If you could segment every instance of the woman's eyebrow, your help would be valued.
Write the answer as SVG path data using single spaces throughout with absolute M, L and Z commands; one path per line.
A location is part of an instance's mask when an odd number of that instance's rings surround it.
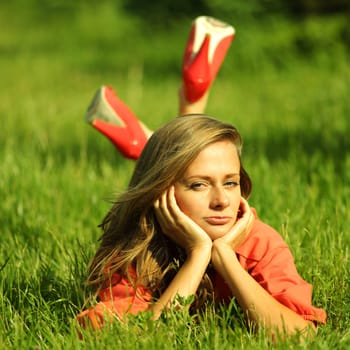
M 198 178 L 203 179 L 211 179 L 212 177 L 213 176 L 198 174 L 194 174 L 196 175 L 186 176 L 185 176 L 181 179 L 185 180 L 189 180 Z M 230 173 L 228 174 L 227 174 L 223 177 L 225 178 L 240 177 L 240 173 Z

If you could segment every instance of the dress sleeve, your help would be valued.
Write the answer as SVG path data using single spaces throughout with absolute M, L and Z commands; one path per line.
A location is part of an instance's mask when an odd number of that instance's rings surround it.
M 279 302 L 303 317 L 304 319 L 320 323 L 326 323 L 326 314 L 324 310 L 317 308 L 312 305 L 312 286 L 300 277 L 296 269 L 293 257 L 288 247 L 287 246 L 270 250 L 255 266 L 250 272 L 253 278 Z
M 118 277 L 118 283 L 110 285 L 111 286 L 101 290 L 99 294 L 99 302 L 93 307 L 83 311 L 77 315 L 77 322 L 84 328 L 100 329 L 104 322 L 107 320 L 111 321 L 116 318 L 120 320 L 127 314 L 131 314 L 135 315 L 140 312 L 148 310 L 152 297 L 150 293 L 141 286 L 135 288 L 126 277 L 119 279 Z
M 303 317 L 304 319 L 320 323 L 326 323 L 326 313 L 323 309 L 317 308 L 312 305 L 312 286 L 304 280 L 302 278 L 297 271 L 292 254 L 288 246 L 279 234 L 274 229 L 257 218 L 254 224 L 252 231 L 249 235 L 247 240 L 237 249 L 238 258 L 243 268 L 247 270 L 252 277 L 270 294 L 279 302 Z

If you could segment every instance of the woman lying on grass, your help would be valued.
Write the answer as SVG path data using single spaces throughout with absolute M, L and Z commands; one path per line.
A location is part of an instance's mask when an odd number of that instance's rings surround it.
M 106 110 L 114 112 L 114 117 L 119 119 L 119 126 L 114 124 L 107 136 L 126 154 L 127 134 L 135 136 L 132 130 L 138 129 L 143 136 L 130 144 L 142 144 L 142 154 L 133 157 L 138 159 L 128 189 L 117 199 L 101 224 L 103 232 L 100 246 L 90 264 L 88 282 L 98 294 L 99 301 L 96 306 L 78 314 L 78 321 L 84 328 L 89 325 L 98 330 L 112 315 L 121 320 L 127 315 L 149 310 L 157 320 L 164 309 L 179 306 L 177 297 L 195 297 L 190 312 L 199 312 L 208 302 L 229 303 L 232 299 L 236 300 L 250 324 L 257 327 L 264 326 L 271 336 L 313 331 L 318 323 L 325 323 L 326 317 L 325 311 L 311 305 L 312 287 L 300 277 L 294 264 L 293 257 L 287 245 L 276 231 L 259 219 L 255 210 L 249 206 L 247 200 L 251 192 L 251 179 L 243 167 L 241 160 L 242 139 L 235 127 L 203 114 L 209 86 L 194 102 L 189 100 L 184 85 L 180 91 L 180 116 L 154 132 L 150 138 L 138 121 L 109 88 L 101 88 L 89 109 L 89 119 L 93 124 Z M 104 120 L 106 129 L 111 121 L 110 117 Z M 200 114 L 185 114 L 194 110 Z M 126 134 L 114 131 L 130 130 Z

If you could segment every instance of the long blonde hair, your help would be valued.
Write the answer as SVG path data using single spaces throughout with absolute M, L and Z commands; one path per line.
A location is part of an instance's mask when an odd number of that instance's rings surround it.
M 110 283 L 111 276 L 116 272 L 120 277 L 127 276 L 135 286 L 140 285 L 152 292 L 155 297 L 162 293 L 185 258 L 183 250 L 177 246 L 163 234 L 155 216 L 153 205 L 154 201 L 167 189 L 179 179 L 191 163 L 204 148 L 215 142 L 223 140 L 230 140 L 235 145 L 239 159 L 241 159 L 242 139 L 236 128 L 231 125 L 202 114 L 193 114 L 176 118 L 159 129 L 151 136 L 136 164 L 128 189 L 116 200 L 100 226 L 103 231 L 100 247 L 89 265 L 89 274 L 88 283 L 97 291 Z M 251 180 L 241 164 L 240 172 L 241 178 L 240 183 L 242 196 L 248 198 L 251 191 Z M 136 273 L 136 278 L 129 274 L 131 265 Z M 204 287 L 200 286 L 198 294 L 202 294 Z M 203 279 L 208 281 L 207 274 Z

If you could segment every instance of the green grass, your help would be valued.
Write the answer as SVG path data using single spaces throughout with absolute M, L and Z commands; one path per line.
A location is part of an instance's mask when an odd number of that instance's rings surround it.
M 0 130 L 0 274 L 0 348 L 53 349 L 122 347 L 129 349 L 230 349 L 267 349 L 272 347 L 263 333 L 255 335 L 248 332 L 239 318 L 230 317 L 232 310 L 221 310 L 214 317 L 209 311 L 199 323 L 182 314 L 171 314 L 156 325 L 143 314 L 126 324 L 117 324 L 98 335 L 85 335 L 85 341 L 78 340 L 73 318 L 83 305 L 85 297 L 84 284 L 86 263 L 94 252 L 100 232 L 96 227 L 110 206 L 106 199 L 126 186 L 134 163 L 122 158 L 108 141 L 83 122 L 83 115 L 96 88 L 104 83 L 113 85 L 122 99 L 151 127 L 155 128 L 175 116 L 177 109 L 176 91 L 178 86 L 182 54 L 189 27 L 189 22 L 175 24 L 168 30 L 142 29 L 140 19 L 129 16 L 106 0 L 99 6 L 81 6 L 79 10 L 46 12 L 22 3 L 21 12 L 14 4 L 0 5 L 0 91 L 0 112 L 2 119 Z M 291 247 L 300 274 L 314 286 L 313 304 L 326 308 L 329 317 L 327 325 L 320 328 L 317 339 L 298 346 L 292 338 L 275 347 L 283 349 L 347 349 L 350 345 L 349 209 L 350 187 L 350 106 L 348 101 L 350 93 L 349 47 L 341 40 L 348 19 L 341 17 L 311 18 L 297 21 L 263 18 L 252 23 L 241 22 L 238 17 L 233 22 L 237 30 L 237 36 L 212 91 L 207 113 L 235 124 L 244 136 L 244 163 L 253 180 L 254 187 L 250 204 L 257 208 L 261 218 L 279 230 Z

